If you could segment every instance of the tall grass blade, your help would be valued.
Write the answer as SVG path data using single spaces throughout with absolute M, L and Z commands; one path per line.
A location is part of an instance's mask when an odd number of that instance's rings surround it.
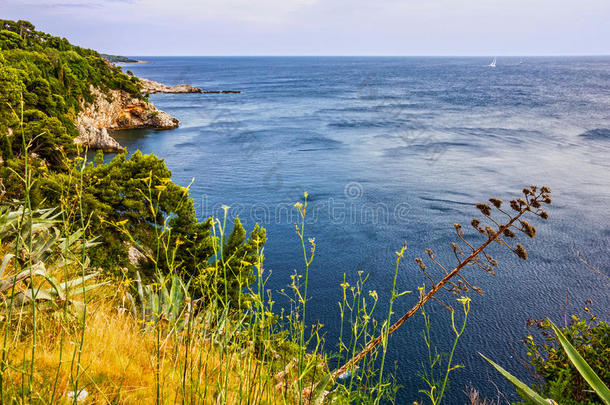
M 530 400 L 535 404 L 542 405 L 549 405 L 549 402 L 543 398 L 528 386 L 522 382 L 500 366 L 482 354 L 478 353 L 488 362 L 510 382 L 523 394 Z

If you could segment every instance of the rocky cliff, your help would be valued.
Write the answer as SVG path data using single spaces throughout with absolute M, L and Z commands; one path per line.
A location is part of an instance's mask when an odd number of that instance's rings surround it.
M 157 93 L 202 93 L 202 89 L 185 84 L 181 84 L 176 86 L 167 86 L 161 83 L 156 82 L 148 79 L 139 78 L 141 85 L 141 89 L 142 93 L 146 93 L 150 94 Z
M 83 103 L 76 120 L 76 124 L 79 131 L 79 135 L 74 142 L 93 149 L 101 149 L 107 152 L 115 152 L 124 151 L 123 147 L 113 138 L 109 135 L 108 130 L 132 129 L 137 128 L 170 129 L 178 127 L 179 120 L 156 108 L 153 104 L 131 96 L 127 92 L 120 90 L 111 90 L 106 94 L 92 86 L 91 91 L 94 97 L 94 102 L 87 104 Z

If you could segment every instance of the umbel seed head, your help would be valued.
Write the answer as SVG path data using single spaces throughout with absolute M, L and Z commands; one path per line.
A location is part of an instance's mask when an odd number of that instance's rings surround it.
M 502 202 L 502 200 L 495 198 L 490 198 L 489 200 L 497 209 L 501 208 Z
M 524 260 L 527 260 L 528 256 L 527 252 L 523 246 L 519 243 L 518 242 L 516 246 L 515 253 L 516 255 Z
M 487 204 L 481 203 L 477 203 L 476 206 L 481 212 L 482 214 L 486 216 L 490 216 L 491 214 L 491 207 Z

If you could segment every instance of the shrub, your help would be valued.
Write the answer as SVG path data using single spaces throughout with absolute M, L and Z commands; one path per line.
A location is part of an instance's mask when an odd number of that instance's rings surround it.
M 552 398 L 559 403 L 568 405 L 601 403 L 599 398 L 590 388 L 587 383 L 577 370 L 559 344 L 557 336 L 553 333 L 551 325 L 547 319 L 542 321 L 529 321 L 529 326 L 534 326 L 541 331 L 544 341 L 539 344 L 531 334 L 525 341 L 528 348 L 528 355 L 537 375 L 541 380 L 536 386 L 537 390 L 546 397 Z M 598 321 L 594 315 L 587 321 L 573 314 L 569 325 L 560 329 L 597 375 L 608 385 L 610 384 L 610 327 L 609 323 Z

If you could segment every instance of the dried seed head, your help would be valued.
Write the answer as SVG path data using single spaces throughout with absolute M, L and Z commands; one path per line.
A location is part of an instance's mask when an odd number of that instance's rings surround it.
M 434 259 L 435 258 L 435 254 L 434 253 L 431 249 L 427 248 L 426 247 L 425 251 L 431 259 Z
M 490 226 L 488 224 L 485 228 L 485 231 L 489 237 L 493 237 L 495 234 L 496 232 L 497 231 Z
M 551 197 L 547 194 L 543 194 L 542 196 L 543 200 L 546 204 L 551 204 L 552 202 L 552 201 Z
M 537 190 L 537 186 L 535 185 L 531 185 L 530 188 L 533 192 L 534 194 Z
M 531 238 L 535 237 L 536 233 L 536 231 L 535 227 L 531 225 L 525 220 L 521 220 L 520 222 L 521 222 L 523 232 Z
M 520 243 L 517 243 L 515 251 L 516 255 L 524 260 L 527 260 L 528 256 L 527 252 L 524 248 Z
M 471 220 L 471 225 L 476 229 L 478 229 L 480 224 L 480 220 L 475 218 Z
M 525 196 L 530 195 L 528 194 L 533 194 L 531 190 L 528 188 L 524 188 L 522 191 Z
M 518 202 L 515 200 L 511 200 L 510 203 L 511 208 L 516 211 L 520 211 L 520 207 Z
M 463 254 L 463 253 L 458 244 L 454 242 L 451 242 L 450 244 L 452 248 L 452 249 L 456 255 L 460 255 Z
M 520 206 L 524 206 L 528 204 L 527 203 L 523 198 L 518 198 L 517 200 Z
M 536 200 L 532 199 L 531 204 L 531 206 L 535 208 L 538 208 L 542 205 Z
M 471 288 L 481 296 L 483 296 L 483 291 L 480 287 L 476 286 L 474 286 Z
M 424 271 L 426 270 L 426 266 L 423 262 L 421 258 L 415 258 L 415 261 L 419 266 L 422 271 Z
M 548 220 L 548 215 L 546 211 L 541 211 L 538 215 L 542 218 L 546 220 L 547 218 Z
M 458 233 L 460 232 L 462 228 L 461 224 L 457 223 L 453 223 L 455 224 L 453 225 L 455 229 Z
M 502 200 L 495 198 L 490 198 L 489 200 L 497 209 L 501 208 L 502 202 Z
M 476 206 L 481 212 L 482 214 L 486 216 L 490 216 L 491 214 L 491 207 L 487 204 L 481 203 L 477 203 Z
M 503 232 L 504 236 L 512 238 L 516 236 L 515 235 L 509 228 L 506 228 Z
M 545 186 L 541 187 L 541 192 L 544 193 L 551 193 L 551 189 L 549 188 L 550 187 Z

